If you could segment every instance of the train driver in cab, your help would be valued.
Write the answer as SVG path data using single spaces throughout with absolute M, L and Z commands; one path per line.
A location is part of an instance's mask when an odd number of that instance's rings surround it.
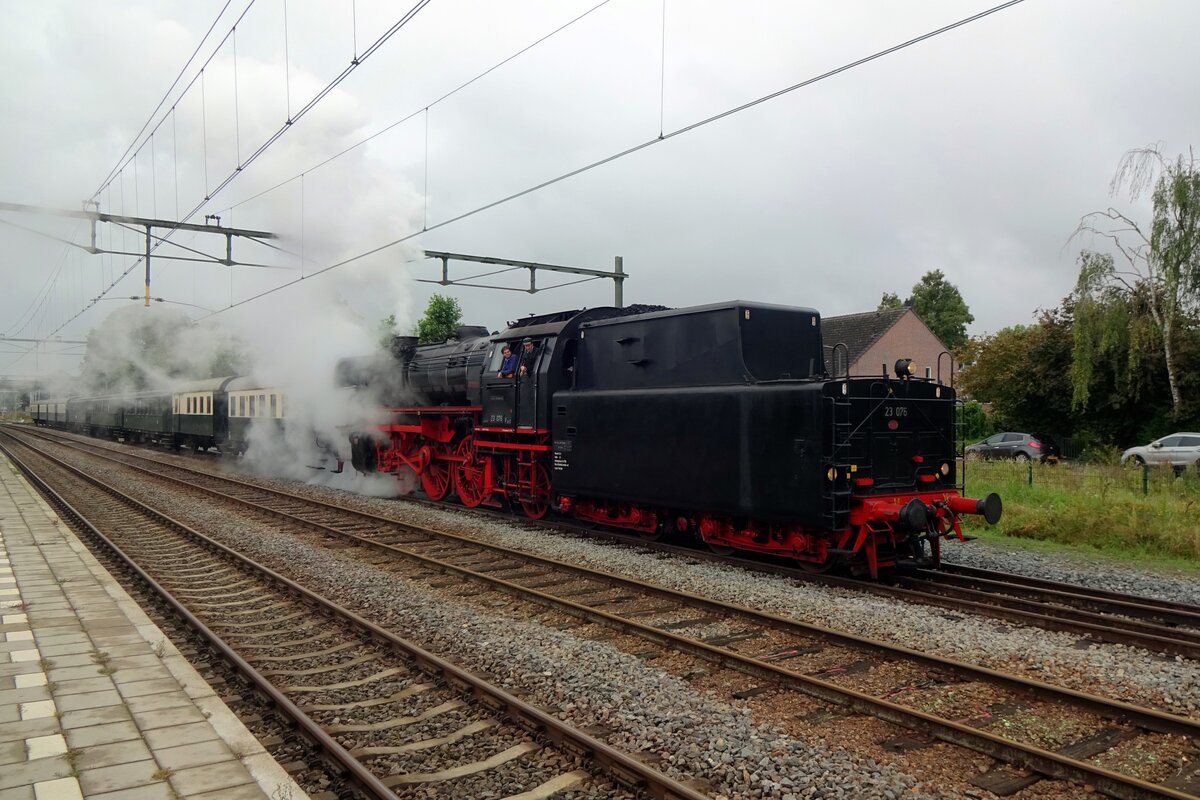
M 513 379 L 518 368 L 518 355 L 513 353 L 510 345 L 506 344 L 502 347 L 503 361 L 497 378 Z
M 523 350 L 520 357 L 519 375 L 523 377 L 534 369 L 536 358 L 536 349 L 535 344 L 531 338 L 527 337 L 522 340 Z

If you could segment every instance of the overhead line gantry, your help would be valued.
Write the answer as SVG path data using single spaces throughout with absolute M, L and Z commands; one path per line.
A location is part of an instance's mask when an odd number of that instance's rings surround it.
M 0 202 L 0 211 L 10 211 L 89 220 L 91 224 L 90 245 L 83 246 L 68 242 L 93 254 L 138 255 L 145 260 L 145 284 L 144 305 L 150 305 L 152 240 L 166 241 L 164 237 L 155 237 L 151 231 L 159 229 L 221 235 L 226 238 L 226 257 L 222 259 L 217 258 L 189 259 L 172 256 L 158 256 L 172 260 L 199 260 L 231 266 L 244 264 L 233 260 L 233 237 L 259 240 L 279 238 L 270 232 L 221 226 L 219 217 L 209 216 L 207 220 L 216 220 L 216 223 L 199 224 L 160 219 L 103 213 L 96 209 L 73 210 L 57 209 L 23 204 Z M 97 222 L 134 226 L 145 230 L 145 253 L 105 250 L 97 247 Z

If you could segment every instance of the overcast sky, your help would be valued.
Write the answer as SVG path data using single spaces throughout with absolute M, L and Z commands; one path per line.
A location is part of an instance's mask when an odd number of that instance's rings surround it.
M 169 219 L 219 214 L 223 224 L 277 232 L 276 250 L 236 240 L 234 258 L 275 268 L 155 261 L 152 292 L 197 318 L 441 223 L 537 184 L 989 8 L 981 2 L 693 2 L 612 0 L 447 99 L 440 97 L 596 6 L 599 0 L 496 3 L 433 0 L 291 126 L 284 125 L 404 15 L 408 3 L 232 0 L 218 19 L 223 2 L 7 2 L 0 54 L 0 201 L 75 209 L 98 192 L 102 212 Z M 1144 220 L 1149 208 L 1107 194 L 1123 152 L 1160 141 L 1172 155 L 1198 143 L 1200 72 L 1193 40 L 1200 25 L 1200 4 L 1185 0 L 1131 3 L 1077 0 L 1028 0 L 996 14 L 368 256 L 211 318 L 266 336 L 320 335 L 326 313 L 356 316 L 367 326 L 391 312 L 407 323 L 419 315 L 432 290 L 457 297 L 468 321 L 496 329 L 525 314 L 612 303 L 612 284 L 596 281 L 534 295 L 418 283 L 438 276 L 439 264 L 418 259 L 425 248 L 611 270 L 614 255 L 624 256 L 627 302 L 685 306 L 737 298 L 814 307 L 827 316 L 874 309 L 884 291 L 905 295 L 924 272 L 938 267 L 958 286 L 975 316 L 973 335 L 1027 322 L 1071 291 L 1082 240 L 1068 241 L 1082 214 L 1114 204 Z M 103 299 L 69 323 L 93 298 L 141 295 L 143 273 L 132 257 L 90 254 L 12 225 L 87 243 L 86 222 L 0 211 L 0 334 L 80 338 L 129 299 Z M 77 367 L 77 357 L 14 355 L 21 345 L 0 343 L 0 376 Z M 98 244 L 108 250 L 142 250 L 140 234 L 101 225 Z M 216 237 L 176 234 L 173 241 L 209 253 L 224 248 Z M 216 18 L 216 27 L 157 115 L 150 116 Z M 282 126 L 288 128 L 254 163 L 237 168 Z M 523 272 L 490 278 L 515 288 L 527 285 Z M 458 263 L 451 274 L 464 277 L 486 269 Z M 157 130 L 151 142 L 136 136 L 148 119 Z M 541 286 L 571 280 L 546 274 Z M 164 245 L 159 254 L 195 255 Z M 121 159 L 136 139 L 139 156 Z

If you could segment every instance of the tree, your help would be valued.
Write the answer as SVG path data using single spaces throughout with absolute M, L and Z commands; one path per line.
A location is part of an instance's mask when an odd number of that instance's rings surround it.
M 138 306 L 115 310 L 87 335 L 88 344 L 81 370 L 81 386 L 84 393 L 130 392 L 171 387 L 180 380 L 190 380 L 246 374 L 251 363 L 242 341 L 215 324 L 197 324 L 179 311 L 153 306 L 146 308 Z
M 393 313 L 380 320 L 376 328 L 377 340 L 380 348 L 384 350 L 389 350 L 392 344 L 392 340 L 396 333 L 396 315 Z
M 902 302 L 897 294 L 884 292 L 877 310 L 897 309 L 906 306 L 912 307 L 919 317 L 948 348 L 954 351 L 960 350 L 967 342 L 966 326 L 975 320 L 958 289 L 948 281 L 941 270 L 928 271 L 912 289 L 912 293 L 908 300 Z
M 973 339 L 964 347 L 963 360 L 972 363 L 960 373 L 959 382 L 964 392 L 976 400 L 991 404 L 995 423 L 1002 428 L 1065 435 L 1072 434 L 1075 426 L 1072 414 L 1069 373 L 1072 345 L 1069 314 L 1058 309 L 1042 313 L 1036 325 L 1008 327 L 988 337 Z
M 1174 416 L 1178 418 L 1185 414 L 1176 346 L 1181 318 L 1197 307 L 1197 290 L 1200 286 L 1200 170 L 1192 152 L 1168 162 L 1157 145 L 1126 152 L 1110 185 L 1110 195 L 1118 194 L 1127 185 L 1131 201 L 1150 189 L 1153 208 L 1149 233 L 1127 215 L 1112 208 L 1084 215 L 1075 234 L 1092 233 L 1108 239 L 1116 256 L 1083 250 L 1075 298 L 1080 312 L 1094 324 L 1077 326 L 1077 349 L 1082 359 L 1090 351 L 1105 350 L 1106 339 L 1113 338 L 1112 316 L 1099 316 L 1098 309 L 1110 308 L 1118 295 L 1126 298 L 1136 332 L 1125 355 L 1134 373 L 1148 341 L 1145 322 L 1151 323 L 1163 355 Z M 1080 363 L 1080 381 L 1088 366 Z
M 933 270 L 926 273 L 913 288 L 910 303 L 916 313 L 949 349 L 957 350 L 967 343 L 966 326 L 975 320 L 958 289 L 948 281 L 941 270 Z
M 173 309 L 126 307 L 113 312 L 88 334 L 86 351 L 81 370 L 82 382 L 87 391 L 96 393 L 129 392 L 163 388 L 182 373 L 177 355 L 179 342 L 192 325 L 187 316 Z
M 897 309 L 904 307 L 904 304 L 896 293 L 883 293 L 881 300 L 877 308 L 878 311 Z
M 975 400 L 968 400 L 963 403 L 961 419 L 962 425 L 960 434 L 964 443 L 972 443 L 987 438 L 995 432 L 995 428 L 985 412 L 983 405 Z
M 251 357 L 246 350 L 244 342 L 235 336 L 219 333 L 215 335 L 214 349 L 211 357 L 206 365 L 199 365 L 203 372 L 199 377 L 221 377 L 235 375 L 243 375 L 250 372 Z
M 439 295 L 434 293 L 427 304 L 424 316 L 417 323 L 417 335 L 421 344 L 440 343 L 452 338 L 461 322 L 462 312 L 457 300 Z

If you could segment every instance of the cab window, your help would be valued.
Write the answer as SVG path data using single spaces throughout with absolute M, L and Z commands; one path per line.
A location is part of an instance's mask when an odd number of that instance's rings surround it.
M 494 350 L 493 350 L 489 364 L 488 371 L 493 374 L 498 373 L 503 363 L 504 358 L 503 351 L 504 343 L 496 343 Z

